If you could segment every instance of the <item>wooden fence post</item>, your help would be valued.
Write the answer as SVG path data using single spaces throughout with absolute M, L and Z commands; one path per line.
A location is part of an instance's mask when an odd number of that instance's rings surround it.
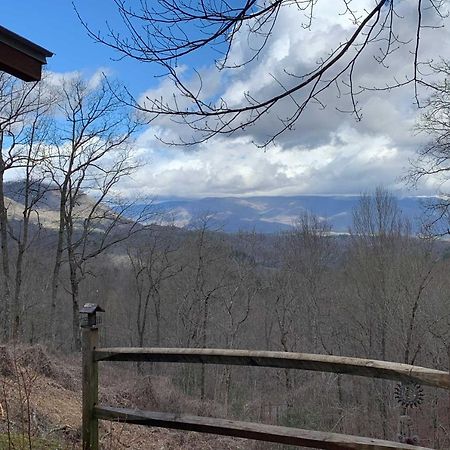
M 82 334 L 82 450 L 99 450 L 98 431 L 98 420 L 94 413 L 94 408 L 98 401 L 98 364 L 93 357 L 93 351 L 97 347 L 98 339 L 98 330 L 96 313 L 104 311 L 102 308 L 95 304 L 87 303 L 80 309 Z

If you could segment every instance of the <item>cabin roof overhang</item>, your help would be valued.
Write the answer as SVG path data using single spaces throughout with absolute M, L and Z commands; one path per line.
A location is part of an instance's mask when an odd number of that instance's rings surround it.
M 25 81 L 40 81 L 42 74 L 42 66 L 47 63 L 47 58 L 53 56 L 52 52 L 36 44 L 1 26 L 0 27 L 0 69 Z

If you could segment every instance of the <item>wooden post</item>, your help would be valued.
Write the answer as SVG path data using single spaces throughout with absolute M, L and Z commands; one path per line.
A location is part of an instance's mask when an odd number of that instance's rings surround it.
M 98 343 L 98 330 L 96 312 L 103 311 L 98 305 L 92 304 L 86 304 L 79 310 L 82 315 L 81 325 L 82 331 L 82 438 L 83 450 L 99 450 L 98 429 L 98 420 L 95 414 L 94 409 L 98 401 L 98 364 L 94 359 L 94 351 Z
M 448 395 L 448 409 L 447 413 L 448 419 L 448 426 L 450 429 L 450 390 L 449 388 Z M 450 343 L 447 343 L 447 349 L 448 363 L 448 367 L 449 377 L 450 375 Z
M 399 442 L 407 444 L 418 445 L 419 440 L 417 436 L 413 435 L 413 426 L 412 419 L 406 414 L 402 414 L 399 419 L 399 429 L 398 436 Z

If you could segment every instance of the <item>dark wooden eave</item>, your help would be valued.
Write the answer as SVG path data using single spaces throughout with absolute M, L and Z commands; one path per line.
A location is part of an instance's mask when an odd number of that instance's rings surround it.
M 38 45 L 20 36 L 1 26 L 0 27 L 0 70 L 11 74 L 25 81 L 40 81 L 42 73 L 42 66 L 47 63 L 47 58 L 53 56 L 53 53 Z

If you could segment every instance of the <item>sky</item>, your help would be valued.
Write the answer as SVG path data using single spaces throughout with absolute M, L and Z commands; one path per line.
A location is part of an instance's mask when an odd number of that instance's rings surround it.
M 313 104 L 293 129 L 281 135 L 274 144 L 263 150 L 254 145 L 279 126 L 279 117 L 292 111 L 294 103 L 289 100 L 280 104 L 254 126 L 236 135 L 218 137 L 192 148 L 165 146 L 157 137 L 189 136 L 193 131 L 166 119 L 157 120 L 143 129 L 135 144 L 135 151 L 142 163 L 139 169 L 119 186 L 125 196 L 189 197 L 323 194 L 358 194 L 371 191 L 381 185 L 400 195 L 433 195 L 445 187 L 439 179 L 426 179 L 414 191 L 403 181 L 417 152 L 427 141 L 428 137 L 415 132 L 414 128 L 421 113 L 415 105 L 412 87 L 383 92 L 367 90 L 358 99 L 363 118 L 359 122 L 350 114 L 340 111 L 349 109 L 348 100 L 334 87 L 323 94 L 321 105 Z M 191 59 L 184 69 L 187 82 L 195 83 L 190 78 L 194 67 L 202 73 L 204 86 L 213 98 L 225 98 L 231 104 L 242 104 L 244 92 L 250 92 L 258 99 L 279 92 L 280 86 L 275 78 L 289 84 L 293 80 L 286 73 L 302 73 L 310 68 L 334 46 L 345 39 L 354 28 L 350 18 L 342 14 L 342 2 L 327 2 L 323 0 L 318 2 L 311 31 L 300 26 L 305 16 L 287 7 L 280 14 L 276 25 L 263 53 L 245 68 L 225 73 L 217 73 L 210 54 Z M 174 86 L 159 76 L 160 68 L 127 59 L 118 60 L 118 55 L 108 48 L 92 41 L 81 24 L 69 0 L 2 0 L 0 4 L 1 25 L 54 52 L 46 69 L 52 73 L 63 74 L 79 71 L 87 77 L 103 72 L 122 81 L 137 98 L 171 96 Z M 402 80 L 411 75 L 412 44 L 405 44 L 382 66 L 375 61 L 378 47 L 374 46 L 358 63 L 356 82 L 366 86 L 384 86 L 394 79 Z M 112 0 L 75 1 L 77 8 L 85 21 L 94 29 L 104 29 L 105 20 L 121 31 Z M 426 29 L 420 42 L 423 58 L 443 58 L 450 47 L 450 28 Z M 408 41 L 415 29 L 417 0 L 397 0 L 399 15 L 395 30 L 401 40 Z M 249 38 L 242 32 L 232 49 L 231 58 L 237 62 L 249 55 Z M 442 25 L 427 9 L 423 19 L 433 25 Z M 374 5 L 374 0 L 356 0 L 361 11 Z

